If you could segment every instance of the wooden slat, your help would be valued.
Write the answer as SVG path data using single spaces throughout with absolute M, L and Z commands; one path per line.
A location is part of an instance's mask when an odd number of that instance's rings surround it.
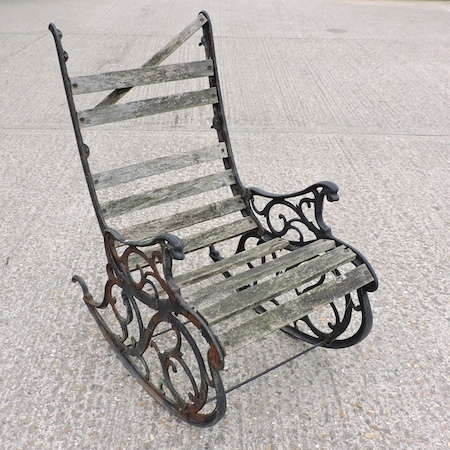
M 235 179 L 232 170 L 230 169 L 225 171 L 213 174 L 192 180 L 162 187 L 120 199 L 111 201 L 102 205 L 102 211 L 105 218 L 117 217 L 118 216 L 172 201 L 202 193 L 231 185 L 235 183 Z
M 125 104 L 115 105 L 100 108 L 96 108 L 79 112 L 78 116 L 80 127 L 87 127 L 136 118 L 188 108 L 202 106 L 219 102 L 216 87 L 207 89 L 179 94 L 160 97 L 131 102 Z
M 245 203 L 243 199 L 239 197 L 233 197 L 218 202 L 186 211 L 170 216 L 157 219 L 144 223 L 138 224 L 121 231 L 124 236 L 131 236 L 136 240 L 141 240 L 153 235 L 163 232 L 170 232 L 184 228 L 229 214 L 239 211 L 245 208 Z
M 335 269 L 344 263 L 352 261 L 356 256 L 351 250 L 343 246 L 340 246 L 324 254 L 306 262 L 298 266 L 295 270 L 291 270 L 279 276 L 260 283 L 247 289 L 233 294 L 218 301 L 201 308 L 201 312 L 207 319 L 210 325 L 226 319 L 235 314 L 254 307 L 264 302 L 272 299 L 304 284 L 326 273 Z
M 318 240 L 304 247 L 295 250 L 275 259 L 269 261 L 256 267 L 249 269 L 223 280 L 219 283 L 215 283 L 200 290 L 187 297 L 188 302 L 193 306 L 197 307 L 206 299 L 213 294 L 215 299 L 228 293 L 233 292 L 233 289 L 250 286 L 255 282 L 267 276 L 276 276 L 277 273 L 293 267 L 335 247 L 335 242 L 331 240 Z
M 257 228 L 257 224 L 249 217 L 231 223 L 210 229 L 202 233 L 200 233 L 184 239 L 185 245 L 184 252 L 187 253 L 221 242 L 249 231 Z
M 218 227 L 213 228 L 205 232 L 183 239 L 185 245 L 184 248 L 184 253 L 188 253 L 223 241 L 239 235 L 245 232 L 257 228 L 257 226 L 253 220 L 249 217 Z M 131 254 L 129 261 L 130 268 L 132 271 L 136 264 L 144 265 L 141 258 Z M 193 271 L 192 274 L 197 277 L 197 282 L 204 277 L 215 272 L 211 270 L 206 276 L 204 271 L 200 270 L 198 271 Z M 151 256 L 152 252 L 156 250 L 160 250 L 159 246 L 155 245 L 144 250 L 145 254 Z M 184 285 L 188 284 L 191 280 L 185 275 L 175 278 L 175 281 L 178 285 L 178 281 L 188 278 Z M 226 270 L 220 263 L 216 263 L 219 270 Z M 289 245 L 287 244 L 283 243 L 283 245 Z
M 214 75 L 212 60 L 199 61 L 154 67 L 147 67 L 136 69 L 103 73 L 94 75 L 75 77 L 71 78 L 72 89 L 73 95 L 123 88 L 188 79 Z
M 201 12 L 192 23 L 187 26 L 176 36 L 172 39 L 159 51 L 142 66 L 144 67 L 157 66 L 169 56 L 208 21 L 207 19 Z M 131 88 L 125 88 L 121 89 L 118 89 L 112 92 L 103 100 L 95 107 L 103 107 L 113 105 L 125 95 Z
M 93 175 L 93 180 L 97 190 L 106 188 L 148 177 L 191 166 L 224 158 L 228 156 L 225 144 L 221 143 L 188 152 L 180 153 L 170 157 L 163 157 L 104 172 Z
M 177 276 L 174 279 L 178 286 L 183 287 L 191 285 L 206 279 L 212 276 L 220 274 L 229 270 L 233 267 L 247 263 L 261 258 L 265 256 L 283 249 L 289 245 L 289 241 L 279 238 L 275 238 L 275 239 L 257 246 L 249 250 L 241 252 L 223 260 L 218 261 L 214 263 L 194 270 L 188 273 Z
M 256 316 L 221 334 L 219 338 L 227 355 L 237 351 L 249 344 L 311 313 L 315 310 L 341 298 L 343 298 L 346 294 L 362 287 L 373 281 L 373 278 L 366 265 L 360 265 L 349 272 L 308 291 L 293 299 L 271 310 Z
M 152 66 L 160 64 L 164 60 L 171 54 L 190 37 L 198 30 L 207 22 L 207 18 L 200 12 L 197 17 L 188 25 L 176 36 L 170 41 L 150 59 L 143 66 Z

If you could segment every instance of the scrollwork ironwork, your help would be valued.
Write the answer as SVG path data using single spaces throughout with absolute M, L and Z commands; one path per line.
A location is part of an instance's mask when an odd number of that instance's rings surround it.
M 321 182 L 313 185 L 302 191 L 285 195 L 271 194 L 256 188 L 250 188 L 251 197 L 250 204 L 253 212 L 262 223 L 270 237 L 283 237 L 289 235 L 289 240 L 298 244 L 302 244 L 309 240 L 306 236 L 308 233 L 316 238 L 333 238 L 330 227 L 325 222 L 323 218 L 323 206 L 325 198 L 331 202 L 338 201 L 338 188 L 333 182 Z
M 107 268 L 108 280 L 105 286 L 104 297 L 101 302 L 94 302 L 83 280 L 79 277 L 74 277 L 74 281 L 78 281 L 83 289 L 85 301 L 105 336 L 122 361 L 149 393 L 161 404 L 186 421 L 199 426 L 213 425 L 222 417 L 226 409 L 225 394 L 219 373 L 224 363 L 224 355 L 212 332 L 202 317 L 185 303 L 178 290 L 174 288 L 170 267 L 164 267 L 164 272 L 169 278 L 161 276 L 160 269 L 165 263 L 171 265 L 164 242 L 148 254 L 135 245 L 128 245 L 119 253 L 116 247 L 115 237 L 106 230 L 105 235 L 105 247 L 108 260 Z M 99 311 L 109 309 L 120 329 L 117 334 L 112 331 L 111 325 Z M 146 321 L 143 316 L 150 316 Z

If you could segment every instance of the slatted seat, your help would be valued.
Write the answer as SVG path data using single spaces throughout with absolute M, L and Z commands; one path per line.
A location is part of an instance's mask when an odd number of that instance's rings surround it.
M 226 408 L 226 394 L 237 386 L 224 388 L 220 375 L 226 356 L 246 349 L 271 333 L 282 331 L 315 347 L 342 348 L 358 343 L 369 333 L 372 321 L 368 293 L 378 287 L 375 273 L 361 253 L 334 237 L 322 216 L 324 201 L 337 201 L 337 186 L 330 182 L 320 182 L 300 191 L 288 194 L 272 194 L 242 185 L 236 166 L 226 124 L 210 20 L 203 12 L 140 68 L 69 77 L 67 67 L 68 57 L 61 44 L 62 35 L 52 23 L 49 27 L 54 36 L 70 112 L 84 172 L 96 215 L 104 237 L 108 276 L 103 300 L 95 302 L 81 276 L 73 277 L 82 287 L 86 304 L 107 340 L 125 365 L 153 397 L 179 417 L 195 425 L 213 425 L 223 416 Z M 124 150 L 119 143 L 103 155 L 95 148 L 91 151 L 84 141 L 92 128 L 102 131 L 102 124 L 113 128 L 117 122 L 132 121 L 139 124 L 161 115 L 174 124 L 172 152 L 162 155 L 158 148 L 167 145 L 167 138 L 150 148 Z M 176 132 L 180 116 L 200 129 L 209 121 L 213 120 L 194 143 L 178 139 Z M 134 97 L 128 102 L 120 101 L 132 88 Z M 203 50 L 191 43 L 198 34 Z M 110 92 L 96 106 L 99 92 Z M 82 99 L 83 108 L 77 108 L 74 97 Z M 274 369 L 277 365 L 265 368 L 264 373 Z M 181 45 L 184 51 L 175 58 Z

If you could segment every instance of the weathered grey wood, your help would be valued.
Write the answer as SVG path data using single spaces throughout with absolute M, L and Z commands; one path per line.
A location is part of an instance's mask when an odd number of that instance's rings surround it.
M 272 299 L 304 284 L 324 274 L 337 268 L 341 265 L 353 260 L 356 256 L 351 250 L 343 246 L 340 246 L 324 254 L 297 266 L 296 268 L 278 276 L 236 293 L 230 295 L 217 301 L 212 300 L 205 307 L 201 306 L 201 311 L 211 325 L 230 317 L 235 314 L 254 307 L 264 302 Z
M 219 102 L 216 87 L 207 89 L 179 94 L 160 97 L 131 102 L 124 104 L 108 106 L 78 112 L 78 118 L 80 127 L 87 127 L 136 118 L 188 108 L 202 106 Z
M 177 276 L 174 279 L 178 286 L 183 287 L 191 285 L 229 270 L 234 267 L 259 259 L 265 256 L 283 249 L 289 245 L 288 241 L 280 238 L 276 238 L 246 251 L 244 251 L 225 259 L 194 270 L 188 273 Z
M 181 45 L 207 22 L 207 19 L 201 12 L 193 22 L 192 22 L 186 27 L 176 36 L 171 40 L 159 51 L 142 66 L 144 67 L 157 66 L 169 56 Z M 122 88 L 124 89 L 119 89 L 112 92 L 103 100 L 95 107 L 103 107 L 113 105 L 123 97 L 132 88 Z
M 213 295 L 215 299 L 228 293 L 232 293 L 234 289 L 249 286 L 267 276 L 276 276 L 277 273 L 293 267 L 318 255 L 334 248 L 336 243 L 331 240 L 317 240 L 306 246 L 290 252 L 275 259 L 270 260 L 265 263 L 251 269 L 248 269 L 235 275 L 206 287 L 194 293 L 187 297 L 189 304 L 196 307 L 208 297 Z
M 287 325 L 340 298 L 342 298 L 347 294 L 368 284 L 374 280 L 366 265 L 360 265 L 347 273 L 325 283 L 304 293 L 299 296 L 264 313 L 256 316 L 221 334 L 219 338 L 227 355 L 230 354 Z
M 183 239 L 184 243 L 184 253 L 186 254 L 199 249 L 204 248 L 231 238 L 246 232 L 257 228 L 255 222 L 249 217 L 224 225 Z M 187 277 L 183 276 L 175 278 L 175 282 L 181 281 L 185 280 L 184 285 L 189 284 L 191 276 L 196 276 L 198 281 L 202 278 L 210 276 L 210 274 L 214 274 L 214 270 L 209 270 L 208 266 L 207 272 L 199 270 L 189 273 Z M 134 270 L 135 265 L 138 264 L 144 267 L 142 259 L 132 254 L 129 259 L 130 270 Z M 142 250 L 149 256 L 156 250 L 160 250 L 159 246 L 155 245 Z M 225 260 L 225 265 L 221 265 L 217 262 L 218 268 L 215 270 L 226 270 L 226 264 L 228 260 Z M 276 246 L 271 247 L 276 249 Z
M 141 240 L 162 232 L 170 232 L 191 226 L 199 223 L 204 222 L 235 212 L 239 211 L 245 208 L 245 203 L 243 199 L 239 197 L 233 197 L 221 201 L 166 217 L 161 218 L 151 221 L 133 226 L 121 231 L 124 236 L 131 236 L 136 240 Z
M 71 78 L 72 91 L 74 95 L 90 93 L 101 91 L 125 88 L 130 87 L 174 81 L 214 75 L 212 60 L 206 60 L 192 62 L 153 67 L 147 67 L 122 71 L 109 72 L 100 74 L 75 77 Z
M 102 211 L 105 218 L 117 217 L 124 214 L 176 200 L 234 184 L 235 178 L 231 169 L 188 181 L 170 185 L 120 199 L 108 202 L 102 205 Z
M 227 157 L 228 155 L 224 142 L 188 152 L 184 152 L 170 157 L 163 157 L 124 167 L 107 171 L 93 175 L 93 181 L 97 190 L 106 188 L 148 177 L 191 166 Z
M 241 219 L 231 223 L 210 229 L 202 233 L 197 234 L 184 239 L 185 245 L 184 252 L 187 253 L 221 242 L 249 231 L 257 228 L 257 224 L 249 217 Z

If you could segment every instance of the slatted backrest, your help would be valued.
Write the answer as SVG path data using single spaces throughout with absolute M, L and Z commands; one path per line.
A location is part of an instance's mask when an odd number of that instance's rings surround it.
M 214 87 L 195 91 L 186 92 L 130 102 L 118 105 L 100 106 L 87 110 L 78 112 L 78 119 L 80 128 L 131 119 L 189 108 L 218 103 L 217 89 Z M 186 64 L 170 65 L 164 67 L 105 73 L 103 74 L 76 78 L 72 82 L 73 92 L 77 93 L 79 85 L 82 94 L 119 88 L 141 86 L 147 84 L 161 83 L 213 75 L 212 63 L 207 61 L 201 61 L 195 64 L 202 68 L 206 65 L 209 70 L 196 71 L 190 70 L 191 66 Z
M 201 59 L 174 64 L 160 65 L 193 35 L 206 24 L 208 20 L 204 13 L 200 13 L 195 20 L 158 52 L 140 68 L 70 78 L 72 95 L 78 95 L 106 91 L 114 91 L 93 108 L 78 112 L 78 119 L 80 128 L 131 119 L 183 109 L 211 104 L 219 102 L 217 88 L 213 86 L 203 89 L 135 101 L 117 105 L 116 103 L 128 92 L 134 87 L 155 84 L 159 84 L 202 77 L 214 77 L 214 65 L 212 59 L 199 55 Z
M 186 240 L 186 251 L 192 251 L 257 228 L 256 222 L 251 218 L 243 195 L 244 189 L 237 174 L 226 127 L 219 85 L 209 18 L 205 13 L 200 13 L 195 20 L 150 59 L 141 68 L 108 72 L 67 78 L 66 92 L 88 184 L 101 227 L 111 226 L 130 239 L 144 239 L 161 232 L 174 232 Z M 183 110 L 203 110 L 209 108 L 205 119 L 199 121 L 203 126 L 200 142 L 193 144 L 176 136 L 172 153 L 161 155 L 157 139 L 151 147 L 140 152 L 138 159 L 132 150 L 120 161 L 115 160 L 115 148 L 110 148 L 99 164 L 90 164 L 95 158 L 96 149 L 92 147 L 89 158 L 83 134 L 99 125 L 113 126 L 119 122 Z M 190 43 L 199 55 L 186 61 L 161 64 L 181 46 Z M 83 98 L 81 104 L 88 104 L 87 98 L 92 94 L 98 102 L 98 92 L 113 91 L 94 107 L 76 108 L 78 98 Z M 199 51 L 198 41 L 188 40 L 199 31 L 205 51 Z M 118 103 L 133 88 L 131 101 Z M 145 98 L 133 98 L 133 93 L 140 89 Z M 206 138 L 206 132 L 215 134 L 215 139 Z M 60 67 L 64 75 L 66 57 Z M 58 48 L 58 35 L 54 32 Z
M 187 252 L 199 249 L 256 228 L 255 222 L 251 218 L 241 215 L 246 209 L 246 203 L 239 194 L 233 195 L 230 187 L 237 184 L 233 170 L 224 168 L 223 159 L 228 156 L 227 149 L 224 143 L 216 143 L 196 150 L 181 152 L 172 158 L 162 157 L 93 175 L 93 181 L 96 186 L 103 216 L 109 224 L 128 238 L 138 240 L 150 237 L 161 232 L 174 232 L 185 240 L 185 248 Z

